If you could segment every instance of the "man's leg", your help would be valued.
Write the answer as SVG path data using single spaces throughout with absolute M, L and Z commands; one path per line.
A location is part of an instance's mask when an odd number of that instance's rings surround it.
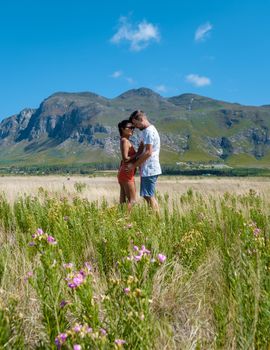
M 149 197 L 145 196 L 144 198 L 149 206 L 154 210 L 158 212 L 159 212 L 159 206 L 157 201 L 155 197 Z
M 159 212 L 159 206 L 157 201 L 155 197 L 155 189 L 158 176 L 150 176 L 148 177 L 142 177 L 141 180 L 141 195 L 146 201 L 149 206 L 154 210 L 158 212 Z

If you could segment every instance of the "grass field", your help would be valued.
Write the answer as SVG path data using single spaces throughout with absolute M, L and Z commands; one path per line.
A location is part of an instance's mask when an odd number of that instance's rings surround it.
M 0 349 L 149 349 L 270 349 L 270 256 L 269 232 L 270 220 L 270 183 L 268 178 L 201 178 L 161 177 L 158 184 L 159 216 L 150 211 L 141 200 L 130 213 L 123 207 L 118 206 L 118 186 L 114 177 L 0 177 Z
M 68 176 L 4 176 L 0 177 L 0 192 L 4 192 L 8 200 L 13 202 L 21 195 L 38 195 L 40 187 L 52 195 L 64 195 L 71 199 L 75 196 L 85 198 L 90 201 L 101 201 L 104 199 L 111 204 L 117 204 L 119 195 L 119 186 L 114 172 L 103 172 L 103 176 Z M 270 183 L 269 178 L 265 177 L 244 178 L 212 177 L 201 176 L 195 177 L 165 176 L 161 176 L 158 182 L 158 191 L 161 195 L 168 194 L 171 199 L 180 195 L 191 189 L 205 195 L 218 195 L 227 192 L 238 194 L 242 194 L 246 193 L 251 189 L 266 197 L 270 197 Z M 139 179 L 137 176 L 136 181 L 137 191 L 139 194 Z M 138 201 L 141 201 L 138 194 Z

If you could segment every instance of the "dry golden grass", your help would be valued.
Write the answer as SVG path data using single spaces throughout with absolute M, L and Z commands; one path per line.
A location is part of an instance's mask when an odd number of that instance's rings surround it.
M 65 193 L 71 196 L 76 195 L 86 198 L 91 201 L 100 201 L 104 198 L 110 203 L 117 203 L 119 195 L 119 187 L 116 177 L 97 177 L 75 176 L 65 177 L 67 176 L 8 176 L 0 177 L 0 192 L 4 192 L 9 200 L 12 202 L 20 195 L 25 194 L 37 195 L 40 186 L 50 193 L 56 193 L 60 194 Z M 193 190 L 207 196 L 221 195 L 227 192 L 238 194 L 243 194 L 252 189 L 264 197 L 268 197 L 270 193 L 270 182 L 268 178 L 221 178 L 211 177 L 207 178 L 199 177 L 175 177 L 161 176 L 158 181 L 157 189 L 161 195 L 168 193 L 169 197 L 173 198 L 184 193 L 189 189 Z M 86 185 L 82 190 L 79 194 L 75 188 L 77 183 Z M 136 184 L 139 200 L 139 178 L 136 178 Z
M 176 261 L 172 262 L 170 268 L 172 269 L 170 278 L 168 278 L 168 270 L 166 275 L 165 269 L 161 269 L 155 278 L 153 298 L 153 306 L 155 313 L 161 317 L 166 314 L 172 326 L 171 334 L 174 336 L 169 338 L 170 333 L 160 334 L 159 342 L 163 344 L 169 344 L 167 349 L 197 349 L 196 344 L 200 343 L 203 349 L 214 349 L 215 336 L 216 332 L 213 312 L 211 306 L 214 297 L 218 298 L 218 295 L 213 294 L 211 290 L 217 290 L 222 286 L 222 281 L 220 271 L 221 266 L 219 257 L 216 252 L 211 252 L 208 258 L 190 278 L 188 278 L 188 272 Z M 211 294 L 211 300 L 208 298 Z

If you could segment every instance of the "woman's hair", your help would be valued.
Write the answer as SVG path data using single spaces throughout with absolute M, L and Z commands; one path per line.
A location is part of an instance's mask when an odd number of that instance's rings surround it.
M 130 121 L 128 120 L 122 120 L 119 124 L 118 122 L 118 127 L 120 135 L 122 136 L 122 129 L 125 128 L 129 123 L 130 125 Z

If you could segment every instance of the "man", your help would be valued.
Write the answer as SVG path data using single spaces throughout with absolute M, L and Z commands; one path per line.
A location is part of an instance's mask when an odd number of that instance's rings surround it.
M 129 120 L 135 127 L 141 130 L 142 142 L 140 147 L 143 147 L 143 151 L 134 163 L 127 164 L 128 169 L 135 168 L 140 166 L 141 179 L 141 183 L 140 194 L 147 202 L 150 207 L 157 211 L 159 210 L 158 203 L 155 197 L 155 190 L 158 176 L 162 173 L 159 160 L 160 146 L 160 138 L 158 133 L 155 127 L 149 122 L 145 113 L 141 110 L 137 110 L 132 113 Z

